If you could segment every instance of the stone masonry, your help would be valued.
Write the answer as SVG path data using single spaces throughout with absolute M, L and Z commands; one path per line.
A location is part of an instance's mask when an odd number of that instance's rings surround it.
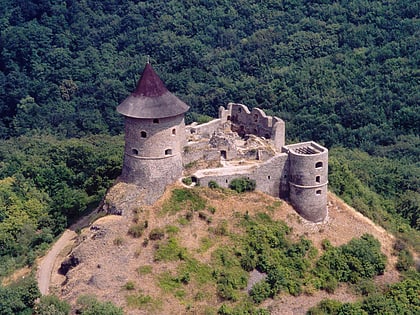
M 191 177 L 194 185 L 207 186 L 210 181 L 215 181 L 220 187 L 228 187 L 231 180 L 241 177 L 256 181 L 256 189 L 273 196 L 289 200 L 299 214 L 306 219 L 313 222 L 323 221 L 327 215 L 328 156 L 328 150 L 315 142 L 308 142 L 285 145 L 285 123 L 280 118 L 266 115 L 263 110 L 256 108 L 250 110 L 243 104 L 229 103 L 227 108 L 219 107 L 219 117 L 207 123 L 199 125 L 195 123 L 185 127 L 184 116 L 189 107 L 168 91 L 151 66 L 147 64 L 134 92 L 118 106 L 117 111 L 125 116 L 125 147 L 123 168 L 121 177 L 123 181 L 135 184 L 143 191 L 145 202 L 150 204 L 156 201 L 163 193 L 165 188 L 181 177 L 186 166 L 202 161 L 211 162 L 219 167 L 197 170 Z

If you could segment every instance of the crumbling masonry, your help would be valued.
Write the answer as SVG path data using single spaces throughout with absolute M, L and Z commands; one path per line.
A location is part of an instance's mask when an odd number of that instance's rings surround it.
M 254 108 L 250 111 L 245 105 L 231 103 L 225 108 L 220 106 L 218 118 L 201 125 L 193 124 L 185 127 L 184 114 L 190 109 L 185 103 L 169 92 L 148 62 L 135 90 L 117 108 L 118 112 L 125 116 L 125 149 L 121 180 L 136 184 L 143 193 L 145 202 L 150 204 L 156 201 L 163 193 L 166 187 L 182 177 L 185 167 L 200 161 L 215 162 L 216 168 L 207 168 L 196 171 L 191 177 L 194 185 L 207 186 L 210 181 L 215 181 L 220 187 L 227 187 L 232 179 L 243 177 L 255 180 L 257 190 L 282 199 L 288 199 L 301 216 L 313 222 L 323 221 L 327 215 L 328 156 L 328 150 L 315 142 L 308 142 L 285 145 L 285 123 L 280 118 L 266 115 L 261 109 Z

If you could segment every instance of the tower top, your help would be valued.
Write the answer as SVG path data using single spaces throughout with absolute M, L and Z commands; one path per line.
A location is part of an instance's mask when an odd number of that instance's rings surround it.
M 185 113 L 190 108 L 186 104 L 170 92 L 169 92 L 164 84 L 152 67 L 149 62 L 146 65 L 134 91 L 117 107 L 117 111 L 123 115 L 128 117 L 150 119 L 172 117 Z

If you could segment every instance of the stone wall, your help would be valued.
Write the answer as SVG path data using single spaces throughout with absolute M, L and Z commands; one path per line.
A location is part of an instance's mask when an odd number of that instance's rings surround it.
M 287 161 L 288 157 L 287 154 L 280 154 L 273 157 L 264 163 L 247 165 L 231 166 L 214 169 L 201 170 L 195 173 L 193 176 L 198 184 L 202 186 L 208 186 L 209 181 L 214 181 L 221 187 L 227 188 L 232 180 L 236 178 L 248 178 L 256 181 L 256 189 L 272 196 L 279 197 L 280 193 L 280 187 L 287 186 L 287 180 L 284 176 L 288 168 Z
M 257 136 L 272 140 L 275 146 L 280 149 L 285 144 L 285 128 L 284 121 L 277 117 L 267 116 L 263 110 L 254 107 L 251 111 L 244 104 L 228 103 L 228 110 L 232 124 L 232 130 L 236 132 L 242 137 L 246 134 L 253 134 Z

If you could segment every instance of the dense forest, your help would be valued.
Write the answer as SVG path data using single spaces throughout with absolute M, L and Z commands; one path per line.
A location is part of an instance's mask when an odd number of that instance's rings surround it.
M 0 0 L 0 277 L 10 274 L 17 267 L 34 264 L 36 258 L 69 223 L 96 205 L 121 170 L 123 119 L 116 113 L 115 107 L 133 90 L 148 56 L 156 71 L 170 90 L 192 107 L 187 122 L 198 115 L 216 116 L 218 107 L 238 101 L 251 107 L 259 107 L 286 120 L 287 141 L 315 140 L 330 148 L 330 189 L 367 216 L 389 229 L 405 244 L 420 250 L 420 113 L 420 42 L 419 1 L 315 0 L 248 0 L 190 0 L 186 1 L 56 0 Z M 324 306 L 338 310 L 344 306 L 326 302 Z M 0 288 L 0 294 L 13 289 Z

